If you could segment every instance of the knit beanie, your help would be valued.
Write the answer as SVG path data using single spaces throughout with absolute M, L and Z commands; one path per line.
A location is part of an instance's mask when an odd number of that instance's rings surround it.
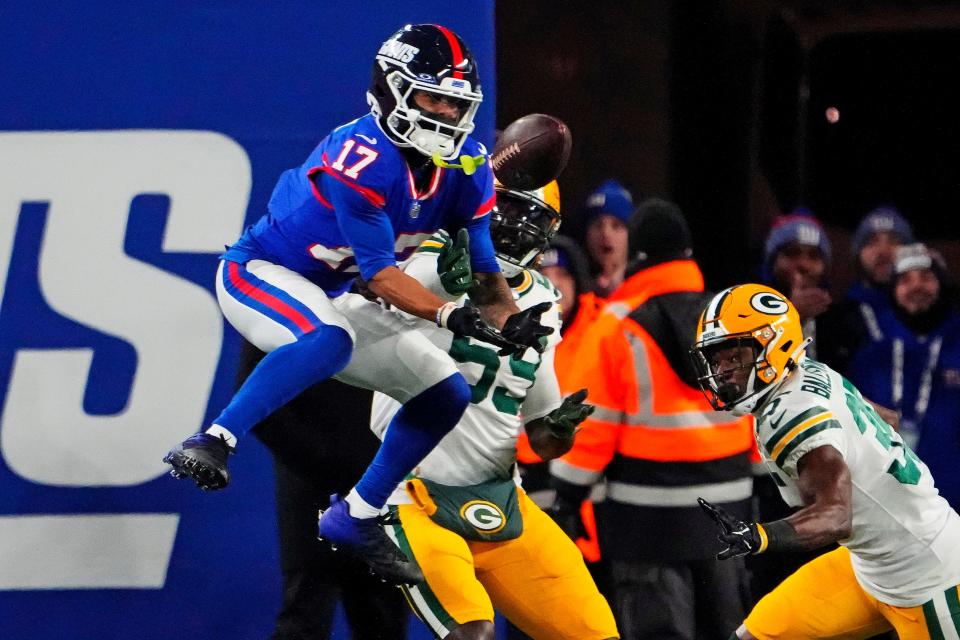
M 914 235 L 910 225 L 895 207 L 888 206 L 881 206 L 868 213 L 859 223 L 854 234 L 851 245 L 852 255 L 857 257 L 864 246 L 873 234 L 883 232 L 890 232 L 899 237 L 901 245 L 907 245 L 914 242 Z
M 630 222 L 630 252 L 641 268 L 671 260 L 691 258 L 693 254 L 692 247 L 692 234 L 680 208 L 673 202 L 657 198 L 648 198 L 641 203 Z
M 588 196 L 585 206 L 585 219 L 587 225 L 591 224 L 595 219 L 604 214 L 612 215 L 621 220 L 624 224 L 628 224 L 634 209 L 633 199 L 630 192 L 615 180 L 609 178 Z
M 766 239 L 764 253 L 764 263 L 766 267 L 770 267 L 781 248 L 790 243 L 796 243 L 809 246 L 815 246 L 819 248 L 826 264 L 831 262 L 831 246 L 826 234 L 820 222 L 810 209 L 803 208 L 796 208 L 789 215 L 780 216 L 775 222 Z
M 898 276 L 910 270 L 923 269 L 931 269 L 940 279 L 945 269 L 945 264 L 942 257 L 936 252 L 921 243 L 914 243 L 898 247 L 896 253 L 894 274 Z

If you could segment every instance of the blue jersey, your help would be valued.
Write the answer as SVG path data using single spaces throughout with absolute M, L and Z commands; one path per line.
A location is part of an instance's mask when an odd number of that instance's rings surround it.
M 357 273 L 367 280 L 386 267 L 395 265 L 413 253 L 420 243 L 441 228 L 453 233 L 464 227 L 469 231 L 472 267 L 477 272 L 499 272 L 489 232 L 489 214 L 495 203 L 492 172 L 487 162 L 469 176 L 457 169 L 432 168 L 432 177 L 424 193 L 417 192 L 413 174 L 399 150 L 382 131 L 371 114 L 337 128 L 321 141 L 301 167 L 284 172 L 273 190 L 267 214 L 251 226 L 225 254 L 225 259 L 243 263 L 255 259 L 266 260 L 300 273 L 335 297 L 347 289 Z M 485 151 L 479 143 L 468 137 L 461 153 L 475 156 Z

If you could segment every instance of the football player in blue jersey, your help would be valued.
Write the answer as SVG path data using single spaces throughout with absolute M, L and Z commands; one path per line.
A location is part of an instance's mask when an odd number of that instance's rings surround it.
M 202 489 L 221 489 L 229 480 L 226 463 L 240 436 L 313 383 L 334 376 L 351 384 L 383 392 L 403 403 L 379 451 L 358 484 L 343 499 L 335 497 L 318 522 L 321 538 L 357 553 L 381 578 L 397 584 L 422 581 L 420 567 L 401 553 L 385 534 L 378 516 L 392 490 L 458 422 L 470 399 L 470 389 L 451 358 L 395 313 L 348 290 L 358 273 L 370 291 L 389 305 L 434 322 L 457 335 L 474 337 L 498 346 L 502 353 L 519 353 L 529 347 L 542 351 L 541 337 L 553 331 L 540 324 L 537 310 L 519 311 L 497 264 L 489 231 L 489 214 L 495 203 L 492 172 L 481 144 L 469 137 L 482 96 L 475 59 L 458 35 L 437 24 L 407 25 L 384 42 L 375 58 L 368 98 L 372 113 L 332 130 L 300 167 L 282 173 L 269 202 L 268 212 L 225 252 L 218 271 L 217 294 L 224 316 L 249 341 L 267 353 L 212 425 L 173 448 L 164 459 L 175 478 L 192 478 Z M 475 284 L 469 293 L 476 306 L 460 308 L 437 297 L 396 266 L 439 228 L 468 239 Z

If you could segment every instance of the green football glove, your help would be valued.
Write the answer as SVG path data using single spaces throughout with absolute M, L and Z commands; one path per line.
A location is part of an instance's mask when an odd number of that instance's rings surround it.
M 470 262 L 469 243 L 469 236 L 466 229 L 460 229 L 457 234 L 455 240 L 445 237 L 443 246 L 440 251 L 437 264 L 437 271 L 442 285 L 445 291 L 452 296 L 459 297 L 467 293 L 474 283 L 473 274 Z
M 584 388 L 566 397 L 558 408 L 549 413 L 544 419 L 544 423 L 556 438 L 568 438 L 572 436 L 579 430 L 578 426 L 589 416 L 593 413 L 596 407 L 592 405 L 583 403 L 589 392 Z

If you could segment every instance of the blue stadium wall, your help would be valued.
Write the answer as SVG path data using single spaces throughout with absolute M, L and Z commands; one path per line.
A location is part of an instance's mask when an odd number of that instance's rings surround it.
M 224 406 L 234 383 L 239 338 L 221 319 L 212 287 L 218 252 L 263 212 L 276 177 L 285 169 L 297 165 L 329 129 L 366 112 L 364 95 L 375 50 L 391 32 L 406 22 L 439 22 L 462 34 L 480 61 L 485 99 L 478 118 L 478 139 L 492 143 L 494 108 L 493 1 L 345 2 L 129 2 L 32 2 L 12 0 L 0 14 L 0 455 L 0 636 L 5 639 L 170 638 L 255 639 L 268 637 L 281 598 L 271 468 L 267 451 L 250 437 L 232 463 L 233 482 L 226 492 L 205 494 L 167 477 L 160 459 L 169 446 L 207 423 Z

